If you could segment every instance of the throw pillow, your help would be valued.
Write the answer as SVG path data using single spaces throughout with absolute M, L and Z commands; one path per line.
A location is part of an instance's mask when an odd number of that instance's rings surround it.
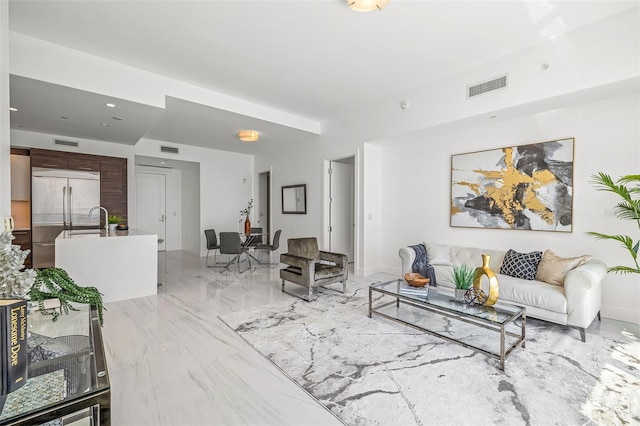
M 537 280 L 560 286 L 563 286 L 565 278 L 568 272 L 585 263 L 592 258 L 590 256 L 586 255 L 578 257 L 568 258 L 562 258 L 558 256 L 552 251 L 548 249 L 543 253 L 536 275 Z
M 537 269 L 542 257 L 542 252 L 538 251 L 527 253 L 520 253 L 510 248 L 505 255 L 503 262 L 500 268 L 500 273 L 514 277 L 529 280 L 533 280 L 536 276 Z

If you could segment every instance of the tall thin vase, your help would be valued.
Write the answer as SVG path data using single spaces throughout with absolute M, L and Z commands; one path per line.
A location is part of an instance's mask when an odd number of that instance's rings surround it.
M 484 305 L 489 306 L 493 305 L 497 302 L 499 293 L 498 286 L 498 281 L 496 275 L 489 267 L 490 255 L 482 254 L 482 266 L 476 269 L 476 276 L 473 285 L 473 287 L 479 291 L 481 290 L 483 276 L 487 276 L 489 283 L 489 290 L 488 295 L 479 301 Z
M 244 231 L 245 235 L 249 235 L 251 232 L 251 225 L 248 215 L 244 223 Z

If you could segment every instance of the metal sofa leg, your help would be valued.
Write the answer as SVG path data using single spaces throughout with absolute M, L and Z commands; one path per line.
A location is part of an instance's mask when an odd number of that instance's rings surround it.
M 601 321 L 601 313 L 602 312 L 598 311 L 597 316 L 598 320 Z
M 580 332 L 582 342 L 586 342 L 586 328 L 578 328 L 578 329 Z
M 343 283 L 343 294 L 346 294 L 346 280 L 345 280 L 341 283 Z
M 282 279 L 281 290 L 283 292 L 285 292 L 285 281 L 286 280 Z

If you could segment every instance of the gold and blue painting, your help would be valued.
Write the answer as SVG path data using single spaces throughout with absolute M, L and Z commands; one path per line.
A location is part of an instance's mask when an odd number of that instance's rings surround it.
M 452 155 L 451 162 L 451 226 L 502 229 L 572 232 L 573 178 L 573 160 L 574 138 L 565 139 L 462 154 Z

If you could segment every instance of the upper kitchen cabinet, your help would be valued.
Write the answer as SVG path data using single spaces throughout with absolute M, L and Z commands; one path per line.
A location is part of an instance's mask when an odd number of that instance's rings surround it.
M 126 222 L 127 216 L 127 158 L 102 157 L 100 163 L 100 193 L 101 205 L 107 209 L 110 215 L 114 215 L 122 217 Z
M 74 154 L 68 157 L 68 169 L 73 170 L 101 172 L 101 157 L 99 156 L 84 154 Z
M 31 167 L 53 168 L 60 169 L 68 169 L 68 157 L 75 154 L 66 152 L 49 150 L 37 149 L 31 149 Z

